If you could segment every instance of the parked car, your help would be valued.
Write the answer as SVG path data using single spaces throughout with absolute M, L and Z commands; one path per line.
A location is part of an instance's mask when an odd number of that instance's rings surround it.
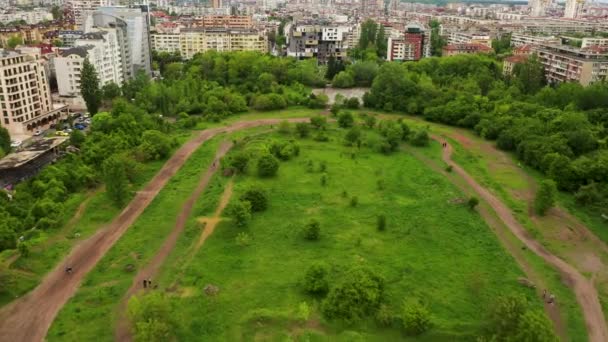
M 22 141 L 20 140 L 12 140 L 11 143 L 11 147 L 16 148 L 16 147 L 20 147 L 22 145 Z
M 69 133 L 62 131 L 57 131 L 56 130 L 55 135 L 60 136 L 69 136 Z
M 38 136 L 42 135 L 43 132 L 41 130 L 37 130 L 34 132 L 34 136 Z
M 75 123 L 74 128 L 79 130 L 83 130 L 87 127 L 85 125 L 81 124 L 76 124 Z
M 73 130 L 70 128 L 69 128 L 65 130 L 65 132 L 70 133 L 72 133 Z

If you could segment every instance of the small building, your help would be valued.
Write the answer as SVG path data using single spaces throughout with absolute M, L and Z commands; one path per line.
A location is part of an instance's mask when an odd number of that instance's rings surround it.
M 461 43 L 457 44 L 451 44 L 444 46 L 442 50 L 443 56 L 450 56 L 462 54 L 492 53 L 493 49 L 488 47 L 485 45 L 477 43 Z
M 9 185 L 13 185 L 19 182 L 30 178 L 34 176 L 45 166 L 55 161 L 60 155 L 60 146 L 69 139 L 66 137 L 53 137 L 36 141 L 30 145 L 17 152 L 8 154 L 4 158 L 0 159 L 0 187 L 3 188 Z
M 513 71 L 515 65 L 518 64 L 523 63 L 527 61 L 530 55 L 520 54 L 519 55 L 515 55 L 507 57 L 503 60 L 503 74 L 506 75 L 511 75 Z

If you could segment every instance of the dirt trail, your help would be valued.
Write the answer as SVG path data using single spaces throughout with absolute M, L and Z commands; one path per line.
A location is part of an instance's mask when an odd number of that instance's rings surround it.
M 464 179 L 471 188 L 484 200 L 490 205 L 500 219 L 525 246 L 539 256 L 546 262 L 551 265 L 560 272 L 568 285 L 572 288 L 581 307 L 586 324 L 589 340 L 593 342 L 603 342 L 608 341 L 608 331 L 598 296 L 597 292 L 592 282 L 587 279 L 582 275 L 572 266 L 556 256 L 552 254 L 533 238 L 517 220 L 513 215 L 508 207 L 487 189 L 479 184 L 462 168 L 451 160 L 452 148 L 449 143 L 443 150 L 442 158 L 447 164 L 452 166 L 453 170 Z M 441 142 L 445 142 L 445 140 L 435 136 L 432 138 Z
M 213 216 L 214 217 L 202 219 L 202 221 L 206 224 L 196 245 L 192 253 L 193 256 L 202 246 L 206 240 L 213 232 L 218 223 L 220 222 L 221 218 L 220 216 L 223 211 L 227 205 L 232 195 L 233 191 L 233 182 L 231 179 L 228 183 L 223 193 L 218 206 Z
M 171 178 L 183 165 L 197 148 L 206 141 L 221 133 L 227 133 L 258 126 L 277 124 L 285 119 L 261 119 L 235 123 L 229 126 L 210 129 L 202 131 L 178 149 L 149 183 L 133 199 L 112 223 L 75 247 L 68 256 L 49 272 L 38 286 L 26 295 L 6 306 L 0 311 L 0 335 L 4 341 L 42 341 L 60 309 L 76 292 L 82 280 L 93 268 L 105 254 L 134 222 Z M 308 118 L 286 119 L 291 122 L 307 122 Z M 72 274 L 68 275 L 64 271 L 68 266 L 73 268 Z
M 195 203 L 206 188 L 213 175 L 218 169 L 220 159 L 229 151 L 232 146 L 232 142 L 225 142 L 220 145 L 217 151 L 212 163 L 204 174 L 203 173 L 197 186 L 185 203 L 183 205 L 180 213 L 177 218 L 175 225 L 169 236 L 165 240 L 159 251 L 155 255 L 151 261 L 143 268 L 139 270 L 126 294 L 123 298 L 119 307 L 120 316 L 126 312 L 126 305 L 130 297 L 139 290 L 143 290 L 143 280 L 148 279 L 156 281 L 156 277 L 160 268 L 173 249 L 178 239 L 185 227 L 187 221 L 190 216 Z M 127 319 L 123 318 L 118 321 L 115 337 L 115 341 L 131 341 Z
M 526 259 L 520 246 L 512 241 L 505 230 L 508 229 L 505 225 L 495 214 L 489 206 L 482 201 L 478 207 L 478 211 L 484 220 L 494 232 L 502 244 L 519 265 L 526 276 L 526 279 L 530 280 L 536 287 L 536 292 L 539 298 L 542 298 L 543 289 L 549 288 L 544 283 L 543 277 L 538 274 Z M 470 191 L 470 187 L 463 179 L 459 178 L 452 173 L 449 173 L 444 170 L 443 166 L 414 149 L 408 151 L 435 171 L 447 177 L 453 184 L 457 186 L 465 193 Z M 560 313 L 560 309 L 558 304 L 548 304 L 543 299 L 545 311 L 553 323 L 555 330 L 562 341 L 568 341 L 567 331 Z

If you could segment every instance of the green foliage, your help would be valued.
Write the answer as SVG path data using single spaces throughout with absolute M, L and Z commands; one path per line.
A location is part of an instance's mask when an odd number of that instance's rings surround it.
M 468 199 L 467 203 L 468 207 L 472 210 L 479 204 L 479 201 L 477 197 L 472 196 Z
M 541 342 L 557 342 L 559 340 L 555 334 L 552 323 L 541 311 L 528 311 L 520 317 L 518 326 L 513 340 L 518 341 Z
M 432 324 L 431 315 L 427 308 L 417 302 L 411 303 L 404 303 L 402 309 L 401 314 L 401 318 L 404 330 L 407 334 L 412 335 L 419 335 L 427 331 L 431 328 Z
M 325 108 L 329 100 L 328 96 L 324 94 L 320 94 L 316 95 L 311 93 L 308 100 L 307 106 L 310 108 L 317 109 L 321 109 Z
M 381 304 L 377 310 L 375 318 L 379 325 L 383 326 L 388 327 L 392 325 L 394 320 L 394 315 L 390 307 L 386 304 Z
M 514 81 L 515 85 L 524 93 L 529 94 L 536 94 L 546 83 L 544 72 L 544 67 L 537 57 L 532 56 L 525 62 L 516 64 L 513 69 Z
M 148 130 L 143 133 L 142 138 L 142 142 L 139 147 L 139 151 L 141 154 L 143 160 L 156 160 L 163 159 L 167 157 L 171 151 L 172 146 L 172 142 L 168 136 L 159 131 L 155 130 Z
M 81 147 L 81 146 L 84 142 L 86 138 L 84 134 L 79 130 L 74 130 L 70 135 L 70 144 L 75 146 L 77 147 Z
M 557 188 L 555 182 L 551 180 L 543 180 L 540 184 L 539 188 L 536 194 L 534 202 L 535 211 L 540 215 L 544 215 L 548 209 L 554 205 L 557 192 Z
M 338 125 L 343 128 L 348 128 L 353 126 L 354 124 L 354 119 L 353 115 L 349 112 L 340 112 L 338 116 Z
M 359 99 L 355 97 L 348 99 L 345 104 L 346 108 L 351 109 L 358 109 L 360 105 Z
M 17 237 L 15 232 L 13 228 L 8 225 L 8 222 L 3 221 L 0 225 L 0 250 L 13 249 L 17 246 Z
M 135 341 L 158 342 L 170 340 L 173 338 L 176 326 L 176 322 L 171 315 L 171 307 L 169 302 L 162 292 L 153 291 L 140 296 L 134 296 L 129 299 L 128 306 L 128 314 L 134 335 L 133 337 Z
M 325 76 L 326 80 L 333 80 L 335 76 L 336 75 L 345 69 L 344 64 L 341 60 L 336 60 L 334 56 L 330 55 L 328 59 L 327 70 Z
M 320 236 L 320 222 L 317 220 L 312 219 L 314 220 L 311 220 L 304 226 L 303 231 L 303 235 L 306 240 L 312 240 L 310 241 L 319 240 Z
M 356 267 L 349 270 L 344 276 L 338 284 L 331 288 L 326 299 L 322 302 L 322 311 L 325 316 L 330 319 L 342 320 L 348 323 L 353 323 L 363 319 L 375 313 L 382 301 L 384 293 L 385 285 L 384 279 L 377 274 L 372 269 L 361 267 Z
M 487 330 L 487 335 L 489 340 L 504 341 L 522 341 L 545 342 L 553 342 L 558 340 L 553 330 L 552 324 L 542 312 L 531 309 L 529 309 L 527 301 L 521 297 L 511 295 L 499 297 L 491 309 L 489 316 L 489 324 Z
M 296 129 L 297 135 L 301 138 L 303 138 L 308 137 L 310 130 L 310 125 L 307 123 L 299 122 L 301 123 L 296 123 Z
M 230 204 L 226 210 L 228 215 L 228 216 L 232 218 L 236 226 L 240 227 L 244 227 L 248 225 L 251 219 L 252 215 L 252 204 L 248 201 L 239 200 L 234 202 Z
M 286 107 L 287 103 L 283 97 L 277 94 L 264 94 L 256 97 L 254 101 L 253 108 L 264 111 L 281 109 Z
M 327 125 L 327 121 L 326 117 L 318 115 L 310 118 L 310 123 L 314 128 L 318 130 L 325 129 Z
M 288 160 L 299 155 L 300 151 L 299 146 L 296 142 L 292 141 L 273 141 L 269 147 L 269 152 L 277 158 L 284 161 Z
M 109 101 L 120 96 L 121 96 L 121 88 L 115 83 L 111 82 L 106 84 L 101 88 L 101 94 L 104 100 L 108 100 Z
M 414 133 L 410 140 L 411 145 L 422 147 L 420 146 L 427 146 L 429 145 L 429 141 L 430 139 L 427 130 L 424 129 L 420 129 Z
M 249 234 L 245 232 L 239 232 L 236 237 L 235 240 L 236 244 L 241 247 L 246 247 L 250 245 L 251 243 L 251 238 Z
M 350 72 L 346 71 L 342 71 L 336 75 L 333 79 L 332 84 L 333 87 L 338 88 L 350 88 L 354 86 L 355 85 L 355 81 L 353 76 Z
M 358 204 L 358 198 L 357 196 L 353 196 L 352 198 L 351 196 L 350 205 L 352 207 L 356 207 Z
M 259 177 L 271 177 L 275 176 L 278 171 L 279 167 L 279 162 L 273 155 L 268 153 L 260 156 L 257 162 L 257 169 Z
M 11 139 L 8 130 L 4 127 L 0 127 L 0 148 L 3 152 L 8 153 L 11 151 Z
M 377 216 L 377 230 L 382 231 L 386 230 L 386 216 L 382 214 L 381 214 Z
M 251 187 L 244 193 L 239 197 L 241 201 L 246 201 L 250 202 L 251 206 L 251 210 L 254 212 L 264 211 L 268 206 L 268 196 L 267 192 L 263 189 L 259 187 Z
M 278 132 L 286 135 L 291 133 L 291 125 L 288 121 L 284 120 L 280 122 L 278 126 Z
M 511 35 L 509 34 L 503 34 L 500 38 L 492 40 L 492 47 L 494 50 L 496 54 L 501 54 L 510 52 L 511 48 Z
M 97 72 L 92 64 L 85 58 L 83 65 L 81 73 L 81 94 L 86 104 L 88 112 L 92 115 L 96 115 L 101 104 L 102 93 L 100 89 L 99 80 Z
M 12 35 L 7 41 L 7 46 L 9 49 L 13 49 L 19 45 L 25 44 L 22 37 L 17 35 Z
M 309 267 L 306 272 L 303 282 L 304 290 L 309 293 L 314 294 L 325 294 L 329 289 L 329 268 L 326 263 L 320 262 L 316 262 Z
M 431 56 L 442 56 L 442 50 L 445 45 L 447 45 L 447 40 L 440 35 L 440 24 L 438 20 L 434 19 L 430 21 L 429 25 L 431 28 Z
M 356 145 L 359 140 L 360 142 L 361 138 L 361 131 L 358 127 L 354 126 L 356 127 L 351 127 L 346 133 L 344 138 L 346 145 L 351 146 Z
M 376 124 L 376 117 L 372 115 L 368 115 L 364 117 L 365 126 L 366 126 L 370 129 L 374 128 L 374 127 Z
M 128 195 L 128 183 L 127 174 L 125 170 L 125 161 L 118 156 L 112 156 L 104 161 L 103 166 L 103 176 L 106 187 L 106 192 L 108 196 L 114 204 L 115 206 L 119 207 L 123 205 L 127 199 Z
M 230 155 L 230 157 L 228 161 L 228 165 L 232 168 L 240 173 L 244 173 L 246 170 L 249 162 L 250 156 L 246 151 L 239 151 Z

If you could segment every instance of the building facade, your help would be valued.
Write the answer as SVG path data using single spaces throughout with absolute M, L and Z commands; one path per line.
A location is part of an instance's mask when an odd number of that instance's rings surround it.
M 0 50 L 0 104 L 1 116 L 0 125 L 6 128 L 12 136 L 19 136 L 30 135 L 37 129 L 46 129 L 52 123 L 56 122 L 67 115 L 67 109 L 63 106 L 54 107 L 52 103 L 49 84 L 44 67 L 33 56 L 5 50 Z
M 287 55 L 299 59 L 316 58 L 320 64 L 326 64 L 331 56 L 338 60 L 344 60 L 347 56 L 347 51 L 349 47 L 349 42 L 348 37 L 352 28 L 345 26 L 341 26 L 317 24 L 291 24 L 286 26 L 285 31 L 286 31 Z
M 430 48 L 431 31 L 418 24 L 410 24 L 405 28 L 405 32 L 389 37 L 387 45 L 387 61 L 416 61 L 426 57 L 430 57 L 431 53 Z
M 597 82 L 606 81 L 608 78 L 608 49 L 600 47 L 592 47 L 584 49 L 561 45 L 547 45 L 536 46 L 536 54 L 543 65 L 545 70 L 545 75 L 549 83 L 573 82 L 577 82 L 584 86 Z

